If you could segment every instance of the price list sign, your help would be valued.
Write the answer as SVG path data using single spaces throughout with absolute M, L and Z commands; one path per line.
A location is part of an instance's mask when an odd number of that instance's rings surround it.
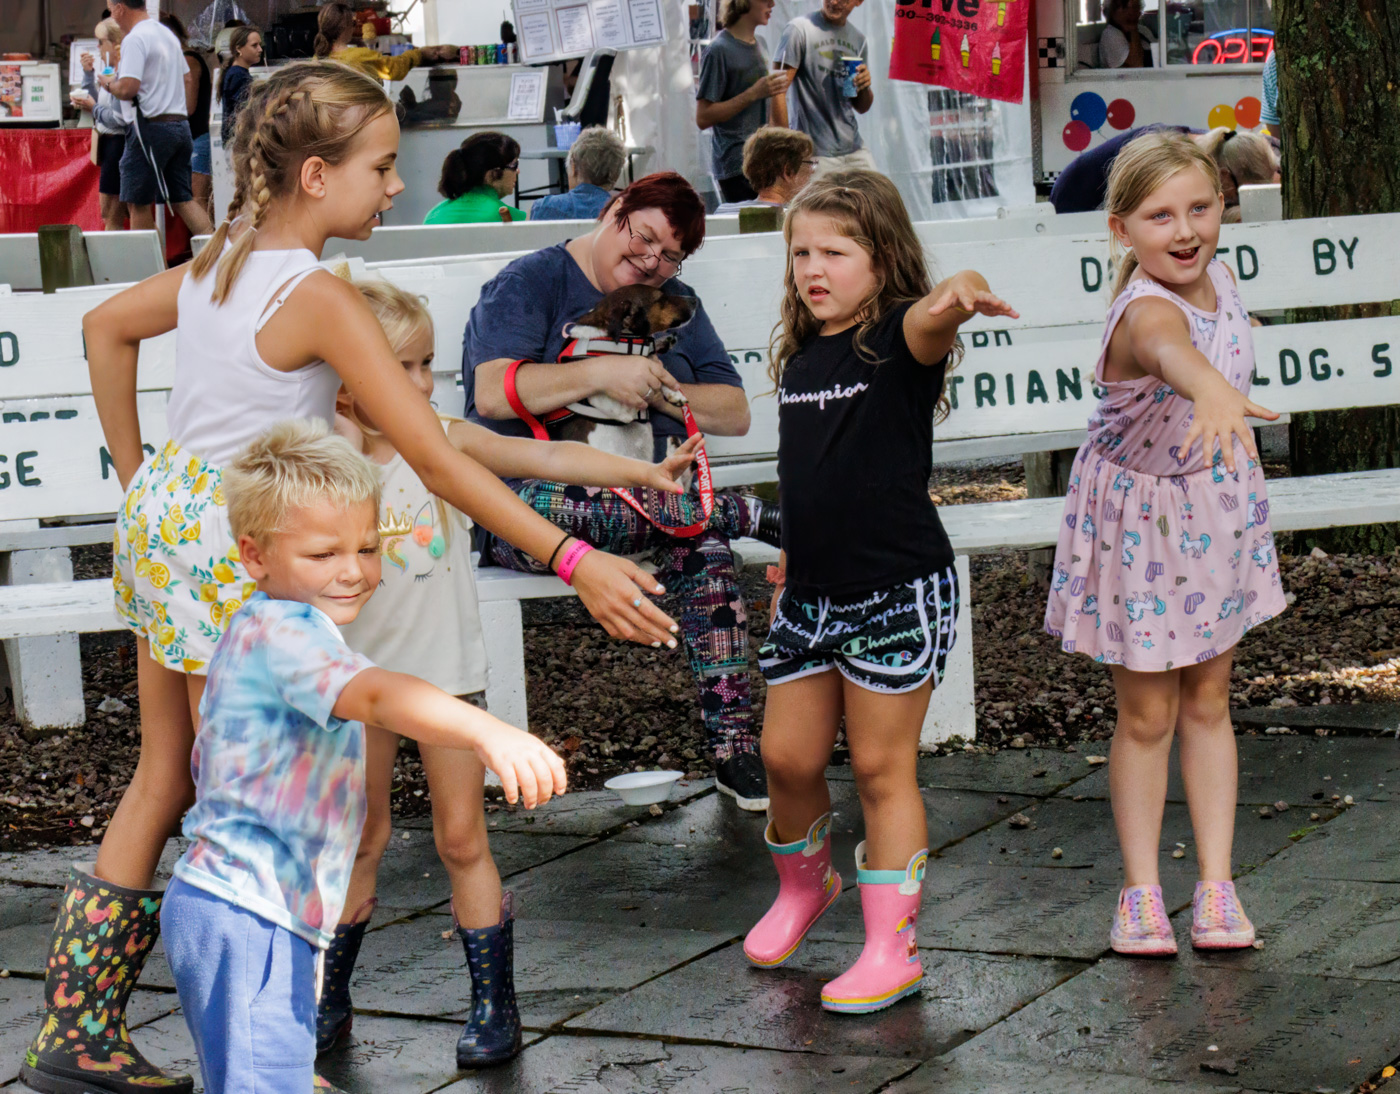
M 520 58 L 523 63 L 534 64 L 580 57 L 597 48 L 623 50 L 663 44 L 666 36 L 660 0 L 513 0 L 515 23 L 520 44 Z

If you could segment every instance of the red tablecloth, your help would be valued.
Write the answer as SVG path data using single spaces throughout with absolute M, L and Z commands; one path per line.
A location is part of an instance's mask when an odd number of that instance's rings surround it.
M 102 230 L 98 193 L 99 171 L 90 161 L 91 129 L 23 129 L 0 127 L 0 162 L 5 165 L 0 174 L 0 232 L 32 232 L 47 224 L 77 224 L 85 230 Z

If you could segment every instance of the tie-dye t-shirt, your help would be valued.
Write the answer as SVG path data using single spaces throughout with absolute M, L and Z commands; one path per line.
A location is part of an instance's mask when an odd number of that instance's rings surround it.
M 191 844 L 174 871 L 177 877 L 285 928 L 325 949 L 343 906 L 366 811 L 363 723 L 336 718 L 331 711 L 345 685 L 374 662 L 348 648 L 331 619 L 311 604 L 272 599 L 258 591 L 232 619 L 211 659 L 191 765 L 197 798 L 182 827 Z

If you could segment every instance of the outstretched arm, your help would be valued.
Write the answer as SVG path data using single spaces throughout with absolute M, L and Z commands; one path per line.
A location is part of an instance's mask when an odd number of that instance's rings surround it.
M 1247 416 L 1273 421 L 1280 415 L 1256 404 L 1236 389 L 1191 342 L 1190 333 L 1180 308 L 1160 297 L 1144 297 L 1127 304 L 1124 315 L 1129 350 L 1135 362 L 1145 373 L 1157 377 L 1194 404 L 1192 425 L 1181 445 L 1183 465 L 1197 439 L 1203 442 L 1208 464 L 1219 446 L 1228 471 L 1235 472 L 1234 437 L 1238 437 L 1251 459 L 1259 460 L 1252 429 L 1245 420 Z
M 416 389 L 392 351 L 377 319 L 354 286 L 332 275 L 316 273 L 293 290 L 298 306 L 278 310 L 257 337 L 257 346 L 267 362 L 275 368 L 292 369 L 315 360 L 324 360 L 335 369 L 353 398 L 372 413 L 372 418 L 429 489 L 496 535 L 540 561 L 549 560 L 560 540 L 560 530 L 528 507 L 508 487 L 477 462 L 453 448 L 427 400 Z M 639 593 L 661 594 L 663 587 L 633 563 L 597 550 L 585 556 L 574 571 L 573 584 L 587 609 L 611 635 L 650 644 L 673 646 L 676 624 Z M 305 322 L 306 314 L 318 317 L 316 323 Z
M 500 777 L 507 800 L 513 804 L 521 796 L 527 808 L 533 808 L 566 791 L 567 779 L 565 767 L 558 755 L 534 737 L 416 677 L 373 667 L 357 674 L 343 688 L 331 712 L 337 717 L 378 726 L 428 745 L 476 751 L 485 765 Z
M 691 438 L 661 463 L 654 464 L 618 456 L 576 442 L 546 441 L 503 436 L 475 423 L 454 421 L 447 434 L 453 447 L 477 460 L 494 473 L 504 478 L 535 478 L 586 486 L 611 487 L 648 487 L 666 492 L 682 493 L 682 488 L 676 479 L 693 460 L 702 438 Z
M 958 273 L 940 283 L 924 298 L 909 308 L 905 315 L 903 326 L 906 343 L 916 360 L 923 364 L 931 365 L 941 360 L 952 348 L 960 326 L 975 314 L 1016 317 L 1020 314 L 991 292 L 985 279 L 977 271 L 967 270 Z

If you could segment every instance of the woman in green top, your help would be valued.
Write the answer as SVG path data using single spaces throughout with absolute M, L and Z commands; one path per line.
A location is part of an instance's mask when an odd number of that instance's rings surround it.
M 524 211 L 505 204 L 502 199 L 513 191 L 518 177 L 520 146 L 513 138 L 499 132 L 489 131 L 472 135 L 447 156 L 443 164 L 438 190 L 446 200 L 434 207 L 425 218 L 425 224 L 476 223 L 495 223 L 526 219 Z

